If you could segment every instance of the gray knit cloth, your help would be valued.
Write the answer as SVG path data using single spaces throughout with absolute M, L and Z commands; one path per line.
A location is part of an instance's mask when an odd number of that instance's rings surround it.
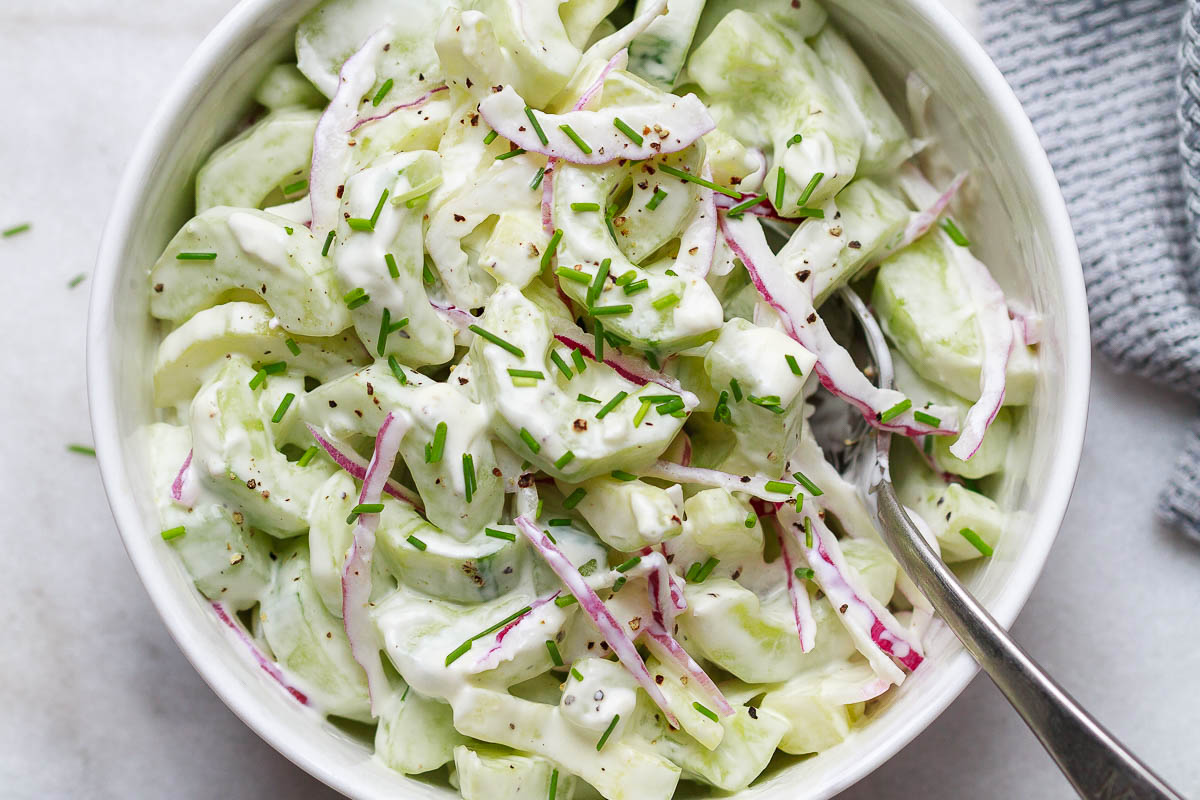
M 1200 398 L 1200 0 L 981 0 L 981 13 L 985 45 L 1015 90 L 1041 137 L 1064 193 L 1081 251 L 1095 346 L 1119 368 Z M 1200 538 L 1200 426 L 1189 430 L 1175 472 L 1159 499 L 1159 516 Z

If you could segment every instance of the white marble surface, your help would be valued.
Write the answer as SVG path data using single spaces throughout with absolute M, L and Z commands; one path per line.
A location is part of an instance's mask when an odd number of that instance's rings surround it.
M 32 232 L 0 241 L 0 274 L 6 287 L 0 324 L 6 346 L 0 350 L 0 417 L 10 429 L 0 450 L 0 547 L 0 798 L 213 797 L 326 797 L 332 794 L 257 739 L 201 682 L 167 635 L 125 556 L 111 520 L 92 459 L 65 453 L 65 443 L 90 441 L 85 402 L 83 322 L 89 284 L 68 290 L 67 280 L 90 267 L 115 183 L 150 111 L 195 44 L 233 1 L 77 0 L 0 1 L 0 73 L 6 97 L 0 124 L 0 228 L 30 220 Z M 1117 377 L 1101 365 L 1095 369 L 1091 421 L 1074 502 L 1045 574 L 1015 628 L 1016 635 L 1073 693 L 1185 794 L 1200 795 L 1200 760 L 1193 729 L 1200 710 L 1195 615 L 1200 605 L 1200 548 L 1155 524 L 1151 511 L 1155 492 L 1165 479 L 1185 424 L 1195 411 L 1191 403 Z M 941 798 L 1060 798 L 1069 788 L 992 686 L 981 677 L 924 735 L 846 797 L 919 796 Z

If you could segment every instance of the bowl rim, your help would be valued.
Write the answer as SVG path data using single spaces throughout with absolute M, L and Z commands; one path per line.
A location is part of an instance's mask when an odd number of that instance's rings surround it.
M 113 360 L 115 338 L 105 312 L 112 307 L 119 288 L 123 253 L 127 249 L 153 168 L 169 142 L 174 122 L 186 112 L 200 87 L 241 32 L 267 21 L 284 0 L 240 0 L 204 39 L 183 66 L 145 128 L 124 171 L 101 241 L 92 283 L 87 329 L 87 382 L 90 418 L 103 486 L 126 551 L 167 630 L 199 675 L 236 716 L 283 756 L 325 784 L 349 796 L 367 796 L 366 787 L 351 776 L 328 767 L 322 749 L 296 735 L 262 704 L 255 691 L 232 677 L 217 656 L 185 635 L 192 612 L 159 564 L 133 498 L 134 489 L 125 470 L 117 422 L 117 387 L 108 369 Z M 1035 526 L 1046 533 L 1030 536 L 1022 555 L 1027 567 L 1011 575 L 1001 596 L 988 609 L 1006 629 L 1013 623 L 1040 576 L 1065 514 L 1081 460 L 1090 388 L 1090 332 L 1081 264 L 1065 202 L 1050 164 L 1031 123 L 1010 87 L 979 42 L 939 0 L 904 0 L 979 84 L 999 110 L 998 122 L 1015 143 L 1040 208 L 1044 211 L 1058 279 L 1064 290 L 1063 390 L 1069 412 L 1058 430 L 1059 445 L 1043 491 L 1042 514 Z M 856 766 L 814 786 L 816 797 L 827 797 L 853 785 L 903 749 L 959 696 L 979 669 L 962 649 L 944 665 L 942 679 L 918 713 L 913 714 L 886 744 L 862 755 Z

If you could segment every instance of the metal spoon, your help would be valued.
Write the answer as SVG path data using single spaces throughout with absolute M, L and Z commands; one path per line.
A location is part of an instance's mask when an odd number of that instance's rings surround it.
M 869 503 L 874 505 L 884 541 L 907 574 L 1028 725 L 1080 796 L 1100 800 L 1140 800 L 1147 798 L 1182 798 L 1094 719 L 1023 650 L 968 591 L 934 551 L 909 518 L 891 483 L 889 462 L 890 434 L 876 430 L 873 436 L 864 432 L 841 443 L 854 451 Z M 879 386 L 892 386 L 893 368 L 889 349 L 876 319 L 857 294 L 845 287 L 839 293 L 862 328 L 877 371 Z

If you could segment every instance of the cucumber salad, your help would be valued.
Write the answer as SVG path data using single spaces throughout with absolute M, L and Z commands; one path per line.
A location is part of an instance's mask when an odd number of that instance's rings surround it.
M 1010 437 L 1036 381 L 1037 319 L 1011 305 L 948 213 L 967 177 L 948 171 L 924 120 L 925 85 L 909 78 L 909 129 L 816 0 L 329 0 L 298 23 L 294 60 L 267 71 L 248 124 L 207 159 L 195 177 L 195 212 L 149 271 L 150 311 L 164 329 L 152 376 L 158 420 L 146 432 L 162 533 L 244 658 L 256 660 L 275 689 L 364 740 L 387 768 L 454 786 L 464 799 L 670 799 L 684 780 L 704 793 L 740 791 L 786 757 L 822 753 L 853 734 L 921 662 L 932 611 L 879 540 L 867 498 L 822 446 L 823 409 L 853 409 L 871 427 L 894 434 L 892 469 L 903 503 L 948 563 L 989 557 L 1006 520 L 986 489 L 998 486 Z M 838 299 L 847 286 L 871 303 L 896 359 L 896 388 L 875 386 Z

